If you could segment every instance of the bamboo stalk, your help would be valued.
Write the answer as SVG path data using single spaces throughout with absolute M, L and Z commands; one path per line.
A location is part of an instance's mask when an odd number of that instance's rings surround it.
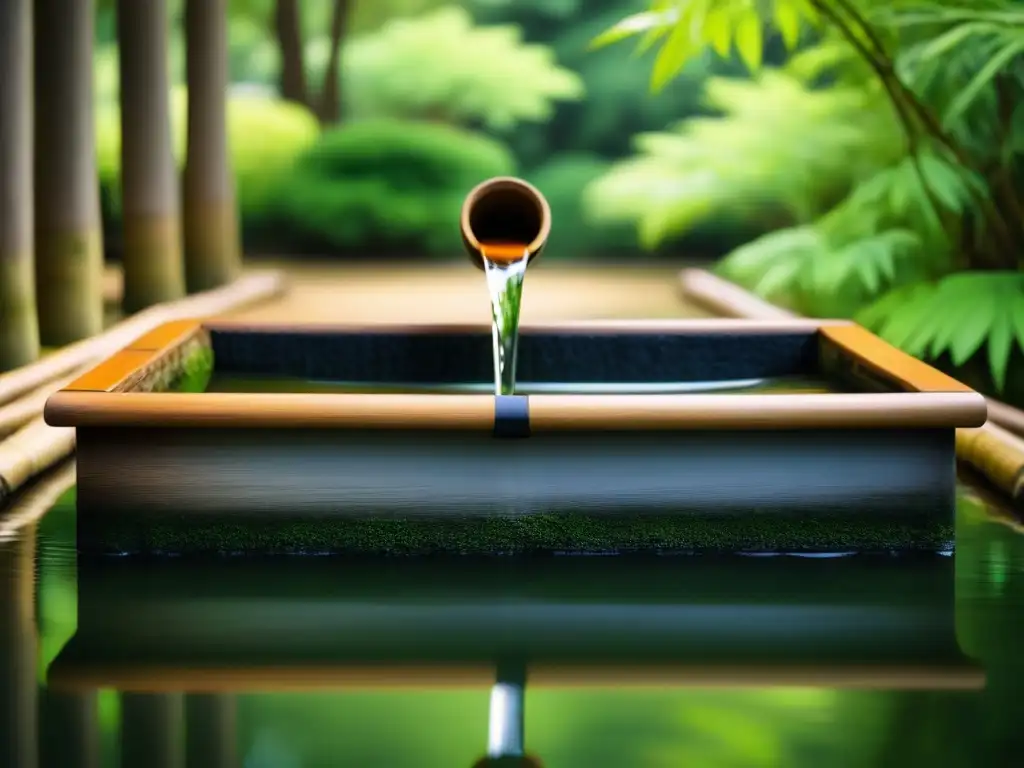
M 48 398 L 56 391 L 70 383 L 87 369 L 78 369 L 70 376 L 59 379 L 47 386 L 13 401 L 4 406 L 0 406 L 0 441 L 19 430 L 41 414 Z
M 989 421 L 981 427 L 957 430 L 956 450 L 958 459 L 971 465 L 998 488 L 1016 500 L 1024 497 L 1024 440 L 1013 432 L 1024 433 L 1024 412 L 986 397 Z M 777 320 L 783 317 L 797 317 L 792 313 L 770 304 L 737 285 L 703 270 L 687 269 L 680 273 L 681 289 L 687 300 L 712 311 L 732 317 L 760 320 Z
M 0 376 L 0 405 L 6 405 L 37 389 L 89 366 L 110 355 L 160 324 L 174 320 L 215 315 L 276 296 L 285 290 L 285 278 L 281 272 L 258 272 L 243 277 L 229 285 L 172 302 L 156 305 L 125 320 L 103 333 L 68 346 L 37 362 Z M 47 391 L 56 391 L 60 387 L 54 386 Z
M 0 507 L 4 504 L 12 494 L 34 477 L 71 454 L 75 446 L 75 429 L 67 427 L 50 427 L 39 417 L 0 443 Z

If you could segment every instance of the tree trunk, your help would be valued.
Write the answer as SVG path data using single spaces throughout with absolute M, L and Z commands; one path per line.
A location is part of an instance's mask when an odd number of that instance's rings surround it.
M 35 21 L 35 178 L 36 292 L 41 342 L 49 346 L 61 346 L 103 331 L 104 309 L 102 289 L 103 253 L 95 143 L 92 75 L 94 11 L 92 0 L 36 0 Z
M 118 26 L 120 50 L 122 212 L 123 228 L 124 307 L 127 312 L 134 312 L 156 303 L 179 298 L 185 294 L 177 176 L 172 150 L 169 103 L 168 58 L 168 21 L 165 0 L 118 0 Z
M 333 8 L 330 35 L 330 50 L 329 59 L 324 74 L 319 115 L 322 124 L 331 125 L 338 123 L 342 117 L 339 68 L 342 44 L 344 39 L 350 14 L 350 0 L 335 0 Z
M 238 216 L 227 141 L 226 108 L 228 77 L 227 31 L 227 0 L 186 0 L 185 21 L 187 44 L 186 68 L 188 85 L 187 154 L 183 182 L 183 217 L 185 248 L 186 285 L 190 292 L 215 288 L 236 279 L 241 267 Z
M 33 265 L 32 122 L 32 0 L 0 0 L 0 70 L 3 80 L 0 90 L 0 372 L 31 362 L 38 357 L 39 347 Z
M 184 768 L 185 743 L 183 697 L 179 694 L 124 693 L 121 697 L 122 720 L 121 729 L 121 767 L 126 768 Z M 141 0 L 126 0 L 137 3 Z
M 0 764 L 6 768 L 36 768 L 38 761 L 37 730 L 37 639 L 35 630 L 34 593 L 35 578 L 34 563 L 36 537 L 34 527 L 20 531 L 13 541 L 0 542 L 0 653 Z M 0 6 L 12 1 L 2 0 Z
M 308 90 L 305 73 L 300 13 L 298 0 L 276 0 L 274 25 L 281 57 L 280 91 L 282 98 L 309 107 Z
M 235 697 L 230 694 L 188 694 L 186 698 L 187 768 L 238 768 Z

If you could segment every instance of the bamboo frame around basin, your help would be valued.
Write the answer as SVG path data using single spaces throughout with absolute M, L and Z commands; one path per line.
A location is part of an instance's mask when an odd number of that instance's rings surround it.
M 205 348 L 216 372 L 331 380 L 430 383 L 485 380 L 491 331 L 484 325 L 436 326 L 311 327 L 220 321 L 181 321 L 156 328 L 54 394 L 44 408 L 47 424 L 76 428 L 79 466 L 79 546 L 83 551 L 250 550 L 322 549 L 338 552 L 386 544 L 388 551 L 437 551 L 467 543 L 431 521 L 482 520 L 473 551 L 680 549 L 946 548 L 954 501 L 954 430 L 985 423 L 984 398 L 847 322 L 782 319 L 768 323 L 731 320 L 605 321 L 526 326 L 520 343 L 520 376 L 546 382 L 655 382 L 770 379 L 777 376 L 822 374 L 850 386 L 845 394 L 815 394 L 490 395 L 164 392 Z M 758 528 L 772 520 L 845 520 L 832 534 Z M 402 521 L 402 534 L 360 533 L 360 522 Z M 273 522 L 248 538 L 236 521 L 266 514 Z M 588 529 L 598 517 L 627 526 L 614 535 Z M 512 521 L 520 532 L 508 540 L 500 521 Z
M 848 358 L 902 391 L 866 394 L 796 394 L 781 398 L 770 395 L 751 395 L 740 398 L 728 395 L 530 395 L 530 428 L 536 432 L 553 431 L 877 428 L 933 428 L 981 426 L 987 418 L 984 397 L 852 324 L 798 320 L 756 324 L 731 319 L 657 322 L 592 322 L 523 328 L 525 333 L 532 331 L 641 333 L 666 332 L 744 333 L 753 335 L 817 329 L 822 349 Z M 133 384 L 184 344 L 198 339 L 209 330 L 303 332 L 303 327 L 191 321 L 177 321 L 160 326 L 64 387 L 47 401 L 46 422 L 53 426 L 300 428 L 490 430 L 495 416 L 492 396 L 472 395 L 292 394 L 205 393 L 202 397 L 172 393 L 133 392 Z M 479 330 L 476 326 L 429 327 L 387 326 L 364 330 L 415 333 Z M 354 332 L 362 328 L 338 327 L 337 331 Z

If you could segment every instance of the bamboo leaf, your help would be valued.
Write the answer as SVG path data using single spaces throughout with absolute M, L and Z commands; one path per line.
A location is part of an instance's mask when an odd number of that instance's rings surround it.
M 659 12 L 645 12 L 634 14 L 621 20 L 612 27 L 595 37 L 589 44 L 589 50 L 599 49 L 639 34 L 672 27 L 678 18 L 678 12 L 673 10 Z
M 793 50 L 799 41 L 801 20 L 798 7 L 787 0 L 775 0 L 774 7 L 774 22 L 780 33 L 787 50 Z
M 763 50 L 763 32 L 760 18 L 755 10 L 741 15 L 736 27 L 735 40 L 736 49 L 747 68 L 753 73 L 759 70 L 762 62 Z
M 694 53 L 694 48 L 690 26 L 688 22 L 687 14 L 683 13 L 679 17 L 663 46 L 659 52 L 654 64 L 651 77 L 651 89 L 656 92 L 660 90 L 679 73 Z
M 934 59 L 945 55 L 971 37 L 998 32 L 1000 28 L 990 23 L 980 22 L 974 22 L 957 25 L 942 34 L 917 46 L 913 54 L 923 60 Z
M 711 9 L 707 15 L 703 33 L 713 49 L 720 57 L 725 58 L 729 56 L 732 46 L 732 35 L 731 20 L 725 8 L 719 7 Z
M 975 75 L 953 101 L 943 117 L 943 121 L 947 126 L 956 123 L 978 98 L 984 89 L 990 84 L 1003 68 L 1024 51 L 1024 39 L 1014 39 L 1006 45 L 987 62 Z

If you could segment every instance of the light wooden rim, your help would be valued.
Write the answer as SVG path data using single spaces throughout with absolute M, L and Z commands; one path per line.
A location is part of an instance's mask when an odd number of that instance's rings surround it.
M 713 429 L 726 430 L 853 428 L 941 428 L 982 426 L 988 416 L 984 398 L 959 382 L 900 351 L 853 323 L 798 319 L 763 322 L 728 319 L 650 321 L 590 321 L 524 326 L 523 333 L 741 333 L 755 335 L 792 332 L 817 334 L 821 343 L 837 346 L 841 353 L 910 391 L 901 393 L 760 395 L 706 394 L 638 395 L 530 395 L 531 431 L 649 431 Z M 203 331 L 387 333 L 487 332 L 487 325 L 288 326 L 215 320 L 171 321 L 155 328 L 48 399 L 44 413 L 50 426 L 134 426 L 476 430 L 491 430 L 494 423 L 494 398 L 488 395 L 220 393 L 193 394 L 113 392 L 128 378 Z
M 975 393 L 971 388 L 890 344 L 858 325 L 822 327 L 820 334 L 823 342 L 836 346 L 847 357 L 865 366 L 877 374 L 912 392 L 947 393 Z
M 761 430 L 844 428 L 948 428 L 978 426 L 985 422 L 985 401 L 974 392 L 928 393 L 749 395 L 530 395 L 529 400 L 531 432 L 602 431 Z M 491 430 L 495 420 L 495 399 L 491 395 L 219 393 L 117 393 L 61 391 L 49 398 L 44 413 L 48 425 L 83 427 L 306 428 L 424 430 Z
M 470 220 L 474 206 L 484 197 L 495 192 L 505 190 L 514 190 L 523 194 L 537 209 L 540 215 L 540 224 L 538 235 L 525 247 L 531 258 L 542 249 L 549 236 L 551 227 L 551 213 L 549 204 L 543 194 L 532 184 L 516 177 L 494 177 L 475 186 L 465 197 L 460 214 L 460 226 L 465 242 L 478 254 L 482 246 L 471 227 Z
M 143 334 L 131 343 L 64 386 L 61 391 L 113 392 L 135 374 L 155 364 L 183 344 L 193 339 L 205 329 L 203 323 L 196 319 L 168 321 Z
M 495 667 L 486 665 L 289 667 L 222 668 L 152 665 L 63 665 L 58 661 L 50 670 L 48 685 L 56 690 L 78 692 L 109 688 L 132 692 L 224 692 L 397 689 L 421 688 L 444 689 L 492 686 L 495 680 Z M 918 665 L 864 666 L 688 665 L 529 665 L 528 682 L 529 687 L 573 688 L 699 688 L 806 687 L 889 690 L 975 690 L 985 687 L 985 672 L 965 662 L 964 666 L 952 667 Z

